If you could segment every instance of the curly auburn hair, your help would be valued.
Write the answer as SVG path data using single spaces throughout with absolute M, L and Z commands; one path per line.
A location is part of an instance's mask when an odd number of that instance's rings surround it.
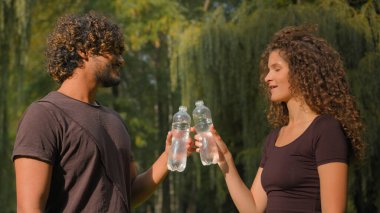
M 72 75 L 75 68 L 83 66 L 83 58 L 78 53 L 80 52 L 86 54 L 99 55 L 110 54 L 121 55 L 124 50 L 124 42 L 123 35 L 119 27 L 110 21 L 107 17 L 99 15 L 93 12 L 82 15 L 67 15 L 59 18 L 55 27 L 55 28 L 48 38 L 46 54 L 48 71 L 52 78 L 60 84 Z
M 364 146 L 362 139 L 362 123 L 355 103 L 350 93 L 348 83 L 346 79 L 344 66 L 340 55 L 323 39 L 315 35 L 316 30 L 316 26 L 300 26 L 296 27 L 287 27 L 277 32 L 263 53 L 260 61 L 261 81 L 264 85 L 264 77 L 269 72 L 268 64 L 269 56 L 272 51 L 279 50 L 282 57 L 289 64 L 289 80 L 291 93 L 296 96 L 304 98 L 306 104 L 317 114 L 328 114 L 333 116 L 341 123 L 346 135 L 350 141 L 351 150 L 354 151 L 354 155 L 357 159 L 361 159 L 363 154 Z M 269 121 L 274 127 L 278 127 L 286 125 L 289 120 L 289 116 L 287 107 L 285 103 L 278 103 L 270 102 L 267 117 Z M 269 92 L 268 87 L 264 87 L 268 96 L 269 100 Z

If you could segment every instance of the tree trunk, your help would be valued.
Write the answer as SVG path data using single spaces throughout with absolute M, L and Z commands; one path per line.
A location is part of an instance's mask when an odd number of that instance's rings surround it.
M 204 7 L 203 8 L 204 12 L 207 12 L 210 4 L 211 2 L 211 0 L 205 0 Z
M 168 129 L 170 131 L 169 118 L 169 111 L 170 105 L 169 94 L 170 90 L 169 79 L 169 73 L 167 57 L 167 47 L 165 35 L 161 34 L 160 37 L 160 42 L 161 44 L 155 52 L 154 62 L 154 66 L 156 70 L 155 76 L 157 84 L 156 85 L 156 98 L 157 96 L 156 104 L 157 108 L 158 128 L 158 142 L 162 145 L 159 145 L 159 151 L 163 150 L 165 146 L 165 141 Z M 168 178 L 162 182 L 162 207 L 166 208 L 164 212 L 171 212 L 170 205 L 171 201 L 170 196 L 170 179 Z

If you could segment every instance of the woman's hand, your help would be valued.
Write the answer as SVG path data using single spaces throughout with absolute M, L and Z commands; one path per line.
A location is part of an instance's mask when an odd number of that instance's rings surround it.
M 228 168 L 227 161 L 228 161 L 232 160 L 232 156 L 228 148 L 220 136 L 217 132 L 214 127 L 214 125 L 211 125 L 210 128 L 210 132 L 212 133 L 213 137 L 218 149 L 219 159 L 218 164 L 222 171 L 224 173 L 228 172 Z M 197 133 L 194 137 L 195 140 L 196 152 L 199 152 L 202 145 L 202 137 L 198 134 Z M 192 132 L 195 132 L 195 130 L 193 126 L 191 129 Z
M 187 156 L 188 156 L 195 151 L 196 147 L 195 149 L 194 142 L 191 137 L 188 137 L 187 141 L 186 142 Z M 173 132 L 169 131 L 166 138 L 166 142 L 164 143 L 166 143 L 165 150 L 166 153 L 169 153 L 170 147 L 171 149 L 172 137 L 172 133 Z

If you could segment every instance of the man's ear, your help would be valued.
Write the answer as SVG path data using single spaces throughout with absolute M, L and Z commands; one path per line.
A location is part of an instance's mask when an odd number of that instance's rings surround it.
M 79 56 L 83 59 L 87 61 L 88 59 L 88 54 L 85 52 L 78 50 L 77 52 Z

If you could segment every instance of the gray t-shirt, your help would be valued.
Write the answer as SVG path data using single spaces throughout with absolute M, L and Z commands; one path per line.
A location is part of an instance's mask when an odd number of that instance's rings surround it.
M 263 169 L 261 179 L 262 185 L 268 196 L 268 200 L 266 212 L 297 212 L 312 213 L 321 212 L 320 187 L 320 182 L 317 167 L 326 163 L 337 162 L 348 163 L 348 148 L 349 142 L 339 122 L 333 117 L 329 115 L 319 115 L 299 137 L 289 144 L 278 148 L 275 144 L 279 133 L 279 128 L 268 135 L 264 149 L 262 160 L 260 165 Z
M 68 97 L 58 92 L 51 92 L 44 98 L 30 105 L 24 114 L 19 126 L 14 147 L 13 158 L 26 157 L 41 160 L 53 166 L 52 178 L 49 195 L 46 207 L 46 212 L 130 212 L 131 183 L 130 172 L 131 155 L 130 138 L 126 128 L 120 116 L 112 110 L 101 106 L 94 106 Z

